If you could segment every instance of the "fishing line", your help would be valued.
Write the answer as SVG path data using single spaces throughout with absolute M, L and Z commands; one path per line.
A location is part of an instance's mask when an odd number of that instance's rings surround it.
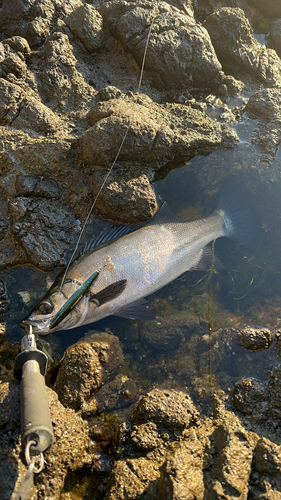
M 92 213 L 96 203 L 110 175 L 116 163 L 122 149 L 128 133 L 131 124 L 130 120 L 126 130 L 117 153 L 113 162 L 108 172 L 105 177 L 103 182 L 99 190 L 89 211 L 82 227 L 80 234 L 76 243 L 75 248 L 70 258 L 63 276 L 59 290 L 60 292 L 65 280 L 66 275 L 68 271 L 74 256 L 77 250 L 79 245 L 86 226 Z M 144 71 L 144 67 L 147 51 L 149 41 L 151 34 L 153 24 L 156 17 L 156 8 L 154 7 L 152 14 L 152 18 L 148 33 L 144 51 L 141 69 L 139 81 L 138 86 L 137 93 L 139 93 L 142 81 Z

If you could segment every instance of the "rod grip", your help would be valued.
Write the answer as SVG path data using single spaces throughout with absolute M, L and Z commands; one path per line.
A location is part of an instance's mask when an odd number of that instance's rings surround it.
M 21 433 L 23 450 L 29 441 L 34 440 L 38 443 L 31 448 L 39 452 L 43 452 L 49 448 L 53 443 L 54 438 L 52 425 L 50 415 L 48 401 L 44 377 L 39 371 L 27 371 L 27 373 L 23 373 L 20 385 L 21 409 Z

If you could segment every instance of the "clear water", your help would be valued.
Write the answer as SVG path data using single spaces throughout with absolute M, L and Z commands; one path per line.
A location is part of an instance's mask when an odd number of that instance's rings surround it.
M 170 284 L 149 298 L 151 306 L 155 308 L 157 316 L 158 334 L 150 331 L 150 326 L 140 322 L 110 317 L 92 325 L 53 334 L 45 338 L 49 342 L 52 355 L 59 358 L 67 346 L 71 345 L 92 330 L 110 331 L 120 338 L 125 358 L 124 372 L 133 378 L 142 392 L 154 386 L 187 390 L 195 396 L 204 397 L 210 388 L 217 387 L 227 390 L 243 377 L 254 377 L 267 381 L 268 373 L 279 360 L 279 353 L 274 341 L 268 350 L 257 352 L 246 351 L 237 344 L 236 330 L 245 326 L 268 327 L 274 334 L 281 326 L 281 263 L 280 250 L 281 228 L 281 204 L 279 175 L 281 164 L 280 154 L 268 164 L 260 148 L 251 142 L 250 137 L 257 124 L 246 117 L 233 125 L 240 139 L 240 145 L 230 150 L 216 150 L 207 156 L 196 156 L 185 165 L 172 162 L 155 173 L 154 188 L 160 202 L 166 200 L 175 214 L 186 220 L 195 219 L 210 214 L 215 207 L 216 197 L 213 193 L 218 193 L 224 178 L 231 174 L 239 181 L 239 175 L 243 168 L 243 186 L 249 193 L 250 202 L 264 232 L 263 238 L 252 247 L 245 247 L 225 238 L 218 240 L 215 245 L 216 256 L 224 263 L 224 269 L 212 275 L 200 272 L 191 272 Z M 7 336 L 11 342 L 18 343 L 23 335 L 19 322 L 31 306 L 46 290 L 46 275 L 31 267 L 14 268 L 0 276 L 5 283 L 10 301 L 10 305 L 5 314 Z M 84 238 L 88 239 L 93 231 L 97 235 L 101 228 L 111 224 L 93 219 Z M 30 306 L 25 305 L 19 292 L 28 292 L 31 297 Z M 49 277 L 54 278 L 58 270 Z

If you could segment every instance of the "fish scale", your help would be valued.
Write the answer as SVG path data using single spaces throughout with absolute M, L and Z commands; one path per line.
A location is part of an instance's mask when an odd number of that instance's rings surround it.
M 247 203 L 241 199 L 240 192 L 233 197 L 227 186 L 221 193 L 218 208 L 209 217 L 190 222 L 183 222 L 174 216 L 166 203 L 147 225 L 120 237 L 120 228 L 110 230 L 110 236 L 113 240 L 109 242 L 106 233 L 97 239 L 105 243 L 95 247 L 95 243 L 86 245 L 87 251 L 78 258 L 69 268 L 62 285 L 62 276 L 58 277 L 57 281 L 22 322 L 22 326 L 32 325 L 35 332 L 44 335 L 56 330 L 72 328 L 94 322 L 113 314 L 133 318 L 146 318 L 143 298 L 155 292 L 185 272 L 192 269 L 208 269 L 214 260 L 211 250 L 207 245 L 221 236 L 225 236 L 235 239 L 249 239 L 251 233 L 252 217 Z M 97 273 L 89 292 L 83 292 L 85 284 L 90 282 L 95 273 Z M 49 328 L 55 316 L 55 328 Z M 82 299 L 76 304 L 80 289 Z M 65 314 L 70 303 L 69 314 Z M 60 311 L 64 312 L 60 322 Z M 122 228 L 122 235 L 127 230 Z M 75 298 L 75 305 L 71 297 Z M 117 239 L 113 238 L 116 233 Z

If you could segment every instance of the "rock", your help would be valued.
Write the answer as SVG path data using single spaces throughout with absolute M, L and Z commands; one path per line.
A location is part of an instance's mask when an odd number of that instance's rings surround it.
M 152 461 L 142 457 L 130 459 L 117 461 L 114 465 L 108 481 L 106 496 L 106 500 L 116 500 L 119 498 L 129 498 L 134 499 L 142 497 L 144 499 L 151 500 L 159 497 L 157 495 L 157 480 L 160 476 L 159 466 Z
M 96 93 L 93 88 L 86 83 L 81 73 L 77 71 L 76 67 L 77 63 L 77 59 L 74 55 L 72 46 L 67 35 L 59 32 L 55 32 L 49 37 L 40 50 L 38 64 L 41 91 L 48 100 L 54 99 L 59 102 L 62 110 L 71 104 L 76 110 L 80 105 L 84 106 L 86 101 L 89 106 Z
M 251 378 L 247 378 L 249 379 L 244 379 L 236 383 L 233 390 L 233 394 L 232 401 L 235 409 L 239 410 L 242 414 L 249 415 L 256 420 L 262 421 L 261 420 L 268 416 L 269 406 L 268 394 L 265 385 L 259 381 Z
M 207 474 L 205 496 L 207 498 L 242 498 L 247 496 L 249 479 L 252 471 L 252 465 L 255 446 L 258 440 L 258 436 L 252 432 L 247 432 L 239 420 L 231 412 L 226 411 L 221 407 L 220 421 L 212 435 L 212 464 L 210 474 Z
M 136 385 L 134 381 L 130 379 L 126 376 L 118 374 L 115 379 L 103 385 L 95 395 L 89 403 L 89 405 L 85 405 L 82 410 L 85 415 L 90 404 L 92 408 L 96 407 L 96 412 L 100 413 L 103 411 L 110 411 L 119 409 L 133 404 L 137 397 L 138 393 Z M 94 400 L 96 405 L 94 407 Z
M 71 346 L 66 350 L 61 363 L 54 387 L 59 396 L 60 401 L 66 406 L 77 410 L 81 409 L 84 416 L 100 411 L 96 399 L 91 397 L 100 389 L 102 383 L 109 379 L 112 373 L 122 364 L 123 358 L 118 339 L 111 335 L 104 333 L 99 334 L 95 334 Z
M 53 446 L 44 454 L 45 462 L 44 469 L 35 479 L 35 486 L 30 494 L 29 499 L 59 498 L 67 473 L 83 467 L 83 461 L 87 449 L 88 439 L 87 424 L 72 410 L 64 408 L 59 402 L 56 394 L 53 390 L 47 389 L 50 412 L 55 438 Z M 27 470 L 21 459 L 22 455 L 19 443 L 20 419 L 20 407 L 19 403 L 20 397 L 19 384 L 13 381 L 0 384 L 0 439 L 1 443 L 0 452 L 1 457 L 0 466 L 2 480 L 0 487 L 1 500 L 8 500 L 15 485 L 19 485 Z
M 270 18 L 279 17 L 281 16 L 281 8 L 279 0 L 268 0 L 265 5 L 265 3 L 261 0 L 248 0 L 249 4 L 254 7 L 262 13 L 266 18 Z
M 92 5 L 86 4 L 82 5 L 76 9 L 63 20 L 69 28 L 72 33 L 80 40 L 88 52 L 94 52 L 98 50 L 101 50 L 104 44 L 103 21 L 102 17 L 96 9 Z
M 281 88 L 265 88 L 254 93 L 250 98 L 245 108 L 245 112 L 249 113 L 251 117 L 260 119 L 258 126 L 255 130 L 252 137 L 254 141 L 260 144 L 265 154 L 269 155 L 272 159 L 276 155 L 281 139 L 280 127 L 281 119 L 280 107 L 281 101 Z
M 250 8 L 246 0 L 210 0 L 206 1 L 202 0 L 193 0 L 194 8 L 196 19 L 199 19 L 202 23 L 206 18 L 206 17 L 224 7 L 240 8 L 244 10 L 247 14 L 250 13 Z
M 281 19 L 277 19 L 276 21 L 272 22 L 270 31 L 269 36 L 270 43 L 273 49 L 275 49 L 280 58 L 281 54 Z
M 263 437 L 257 443 L 254 456 L 255 462 L 255 472 L 252 479 L 251 491 L 253 498 L 279 500 L 281 493 L 281 483 L 280 479 L 281 459 L 281 447 L 267 439 Z
M 155 388 L 140 399 L 131 417 L 133 422 L 150 421 L 160 424 L 168 429 L 175 430 L 187 428 L 198 420 L 198 413 L 192 402 L 191 398 L 188 395 L 181 392 L 171 391 L 163 391 L 156 389 Z
M 161 469 L 161 481 L 160 479 L 158 498 L 174 499 L 197 499 L 203 500 L 205 491 L 203 471 L 204 449 L 203 445 L 194 432 L 193 439 L 187 440 L 180 443 L 174 443 L 169 447 L 165 462 Z
M 210 15 L 204 22 L 204 26 L 208 31 L 220 62 L 223 66 L 225 72 L 235 75 L 242 69 L 270 87 L 281 84 L 281 62 L 275 51 L 271 49 L 267 49 L 264 45 L 259 44 L 254 37 L 252 29 L 249 22 L 240 8 L 229 8 L 225 7 Z
M 43 43 L 54 27 L 58 19 L 70 14 L 72 10 L 78 7 L 82 4 L 81 0 L 70 0 L 66 2 L 63 0 L 41 0 L 37 1 L 33 0 L 28 0 L 24 2 L 19 2 L 16 0 L 4 0 L 0 12 L 0 29 L 8 38 L 17 35 L 26 38 L 32 47 L 37 47 Z
M 50 271 L 56 266 L 61 264 L 66 249 L 73 237 L 73 227 L 75 216 L 68 206 L 60 200 L 45 198 L 17 196 L 8 203 L 7 212 L 11 222 L 10 230 L 15 239 L 19 242 L 26 255 L 26 260 L 42 270 Z
M 131 435 L 131 440 L 133 445 L 136 450 L 143 451 L 147 451 L 152 450 L 156 448 L 161 445 L 163 441 L 160 436 L 157 426 L 154 422 L 149 422 L 142 424 L 133 426 L 133 429 Z
M 251 351 L 258 351 L 268 349 L 272 343 L 272 336 L 270 331 L 266 328 L 257 329 L 255 328 L 246 328 L 238 333 L 238 344 L 242 347 Z
M 140 3 L 135 0 L 125 2 L 121 0 L 113 0 L 102 5 L 99 10 L 111 32 L 122 44 L 125 50 L 131 53 L 137 63 L 141 67 L 147 39 L 151 23 L 150 43 L 148 43 L 145 64 L 145 71 L 152 74 L 155 85 L 160 88 L 173 89 L 186 88 L 194 86 L 217 87 L 221 84 L 220 65 L 207 32 L 200 24 L 196 23 L 193 16 L 187 10 L 187 15 L 181 10 L 165 2 L 161 1 L 156 4 L 150 1 L 144 0 Z
M 90 399 L 93 393 L 99 389 L 101 382 L 101 373 L 102 367 L 97 352 L 93 350 L 90 344 L 86 342 L 81 342 L 68 348 L 63 357 L 56 380 L 54 388 L 58 395 L 61 402 L 64 406 L 73 408 L 79 410 L 83 405 L 86 400 Z
M 17 53 L 11 44 L 3 42 L 0 42 L 0 77 L 5 79 L 8 75 L 13 74 L 17 78 L 25 77 L 26 71 L 27 73 L 27 68 L 24 56 L 21 52 Z
M 33 97 L 25 95 L 21 87 L 8 82 L 2 78 L 0 80 L 0 125 L 11 125 L 13 128 L 26 130 L 31 129 L 37 132 L 46 133 L 46 134 L 54 132 L 58 125 L 58 120 L 56 115 L 45 105 Z

